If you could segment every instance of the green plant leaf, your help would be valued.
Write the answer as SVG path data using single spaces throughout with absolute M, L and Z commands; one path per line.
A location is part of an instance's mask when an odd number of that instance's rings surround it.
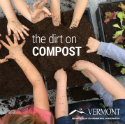
M 117 44 L 115 42 L 111 42 L 111 43 L 116 45 L 121 48 L 124 49 L 123 45 Z M 125 46 L 125 45 L 124 44 L 124 46 Z
M 122 28 L 125 29 L 125 25 L 123 25 Z
M 124 14 L 123 12 L 118 12 L 117 16 L 120 20 L 121 26 L 122 26 L 123 19 L 125 15 Z
M 112 38 L 116 39 L 117 36 L 122 35 L 124 30 L 120 30 L 122 31 L 116 31 L 116 32 Z
M 124 74 L 125 74 L 125 68 L 122 68 L 121 73 Z
M 114 24 L 113 27 L 120 28 L 121 29 L 119 25 L 118 24 Z
M 120 67 L 124 65 L 120 63 L 115 63 L 116 68 L 117 67 Z

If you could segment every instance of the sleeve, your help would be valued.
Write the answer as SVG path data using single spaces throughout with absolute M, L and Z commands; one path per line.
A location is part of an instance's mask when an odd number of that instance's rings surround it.
M 112 95 L 107 92 L 98 81 L 96 81 L 91 88 L 92 88 L 92 91 L 93 89 L 96 93 L 96 94 L 100 96 L 100 98 L 102 98 L 104 102 L 104 103 L 107 107 L 112 108 L 113 106 L 113 99 Z
M 125 124 L 125 99 L 118 99 L 120 100 L 115 100 L 113 103 L 113 110 L 116 110 L 117 111 L 116 116 L 117 117 L 121 118 L 120 119 L 119 123 L 120 122 L 121 122 Z
M 55 120 L 55 124 L 74 124 L 73 120 L 68 116 L 63 116 L 65 117 L 61 117 Z
M 119 62 L 123 64 L 124 66 L 125 64 L 125 55 L 124 57 L 125 53 L 125 50 L 111 43 L 107 43 L 101 42 L 101 43 L 98 49 L 97 53 L 98 55 L 102 55 L 102 56 L 110 58 Z

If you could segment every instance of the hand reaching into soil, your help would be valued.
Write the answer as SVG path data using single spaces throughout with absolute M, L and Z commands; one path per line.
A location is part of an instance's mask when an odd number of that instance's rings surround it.
M 44 6 L 47 2 L 47 0 L 42 1 L 44 2 L 39 2 L 41 1 L 39 0 L 38 1 L 34 3 L 33 7 L 33 11 L 31 10 L 29 6 L 27 6 L 28 12 L 30 13 L 31 17 L 31 22 L 34 23 L 40 22 L 42 20 L 47 17 L 52 17 L 52 15 L 50 11 L 45 7 Z
M 91 37 L 88 39 L 88 42 L 86 46 L 90 49 L 86 51 L 88 52 L 86 53 L 90 53 L 98 51 L 98 50 L 100 43 L 99 41 Z
M 66 72 L 62 69 L 58 70 L 57 70 L 54 76 L 54 78 L 57 82 L 58 83 L 65 83 L 66 82 L 67 84 L 67 76 Z
M 85 77 L 89 78 L 89 80 L 93 83 L 94 83 L 98 80 L 87 70 L 83 70 L 82 72 Z
M 90 67 L 90 64 L 93 64 L 89 62 L 84 60 L 78 60 L 80 61 L 76 61 L 76 63 L 72 66 L 73 70 L 82 71 L 86 70 L 89 65 Z
M 57 82 L 57 91 L 56 95 L 55 110 L 55 115 L 56 119 L 64 116 L 68 116 L 68 108 L 67 95 L 66 90 L 67 92 L 66 87 L 67 89 L 67 75 L 65 71 L 62 69 L 64 68 L 57 70 L 57 72 L 56 72 L 54 77 Z
M 1 42 L 9 51 L 9 55 L 4 58 L 7 59 L 16 59 L 16 57 L 18 57 L 22 55 L 23 53 L 22 49 L 25 43 L 25 41 L 24 41 L 19 45 L 17 41 L 17 39 L 15 35 L 13 35 L 14 39 L 14 44 L 8 36 L 6 36 L 7 42 L 8 40 L 9 45 L 5 43 L 5 42 L 1 40 Z
M 23 40 L 25 40 L 24 34 L 27 36 L 29 36 L 29 34 L 26 32 L 30 30 L 25 26 L 21 24 L 16 18 L 15 20 L 10 19 L 8 20 L 7 29 L 8 29 L 8 34 L 10 36 L 11 35 L 11 30 L 13 31 L 17 38 L 18 38 L 18 40 L 20 40 L 19 34 L 22 37 Z M 24 33 L 24 34 L 23 33 Z

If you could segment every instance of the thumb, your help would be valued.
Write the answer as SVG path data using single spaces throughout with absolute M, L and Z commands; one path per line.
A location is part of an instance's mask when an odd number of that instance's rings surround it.
M 1 64 L 8 61 L 8 59 L 4 58 L 6 59 L 0 59 L 0 64 Z
M 32 14 L 32 11 L 28 5 L 27 8 L 27 9 L 30 14 Z
M 73 71 L 74 70 L 78 70 L 76 66 L 72 66 Z
M 90 50 L 85 51 L 88 53 L 92 53 L 93 51 L 89 49 Z
M 20 45 L 22 48 L 24 46 L 26 41 L 24 40 Z
M 8 29 L 8 36 L 12 35 L 11 34 L 11 30 L 8 26 L 7 31 Z
M 11 59 L 11 56 L 9 55 L 5 57 L 6 60 Z

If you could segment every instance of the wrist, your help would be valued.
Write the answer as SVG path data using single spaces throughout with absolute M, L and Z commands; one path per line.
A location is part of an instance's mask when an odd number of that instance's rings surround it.
M 98 46 L 96 51 L 98 51 L 99 47 L 101 43 L 102 42 L 98 42 Z
M 88 62 L 86 68 L 88 70 L 89 70 L 95 66 L 95 64 L 90 62 Z
M 97 82 L 97 79 L 93 77 L 89 78 L 92 83 L 95 84 L 93 83 Z
M 67 81 L 66 80 L 64 81 L 57 81 L 57 85 L 67 85 Z
M 9 17 L 7 18 L 8 22 L 17 21 L 19 21 L 16 16 L 14 17 Z
M 13 58 L 16 62 L 21 58 L 25 56 L 23 53 L 19 53 L 21 54 L 15 54 Z
M 35 24 L 35 23 L 32 18 L 31 15 L 28 17 L 27 18 L 31 23 Z

